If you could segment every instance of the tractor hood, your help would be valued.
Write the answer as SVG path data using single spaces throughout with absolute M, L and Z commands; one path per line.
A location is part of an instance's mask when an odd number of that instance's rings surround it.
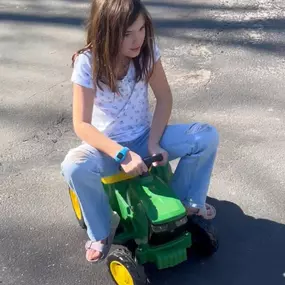
M 159 177 L 155 176 L 144 178 L 141 179 L 141 184 L 139 188 L 136 193 L 140 197 L 138 197 L 141 202 L 144 209 L 148 217 L 152 224 L 163 224 L 172 221 L 174 221 L 185 216 L 186 212 L 184 207 L 180 200 L 176 196 L 172 189 L 163 181 Z

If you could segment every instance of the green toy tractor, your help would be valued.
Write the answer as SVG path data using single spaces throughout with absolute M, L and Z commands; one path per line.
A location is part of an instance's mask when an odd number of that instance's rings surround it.
M 198 216 L 187 217 L 185 208 L 174 192 L 169 186 L 172 175 L 170 164 L 165 166 L 151 167 L 153 162 L 162 160 L 162 155 L 155 155 L 144 159 L 145 164 L 149 167 L 149 172 L 141 176 L 133 177 L 121 172 L 113 176 L 103 178 L 102 182 L 109 199 L 111 207 L 120 217 L 120 223 L 115 235 L 114 244 L 120 245 L 119 248 L 108 254 L 107 261 L 109 270 L 116 284 L 121 285 L 144 285 L 148 283 L 147 278 L 145 274 L 143 265 L 150 263 L 154 263 L 158 269 L 163 269 L 175 266 L 187 260 L 187 254 L 190 247 L 204 256 L 211 256 L 218 248 L 218 242 L 215 231 L 210 222 Z M 81 227 L 86 228 L 80 205 L 75 192 L 69 188 L 69 192 L 76 217 Z

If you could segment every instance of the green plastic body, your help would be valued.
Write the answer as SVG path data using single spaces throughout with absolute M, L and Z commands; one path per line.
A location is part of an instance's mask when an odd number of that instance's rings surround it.
M 109 198 L 112 209 L 120 215 L 121 220 L 120 225 L 120 229 L 115 237 L 114 243 L 119 244 L 124 244 L 133 239 L 137 245 L 136 254 L 136 258 L 140 264 L 151 263 L 155 263 L 158 269 L 162 269 L 174 266 L 186 260 L 187 258 L 187 250 L 191 245 L 191 233 L 183 232 L 180 236 L 161 245 L 149 245 L 149 239 L 151 232 L 151 225 L 156 226 L 168 224 L 182 219 L 187 215 L 183 205 L 169 186 L 169 182 L 172 175 L 170 164 L 165 166 L 152 168 L 148 177 L 139 177 L 111 184 L 104 184 L 105 190 Z

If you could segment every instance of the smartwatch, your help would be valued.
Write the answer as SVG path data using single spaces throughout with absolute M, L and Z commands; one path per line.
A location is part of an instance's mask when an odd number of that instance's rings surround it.
M 124 147 L 115 155 L 114 160 L 115 158 L 116 162 L 120 163 L 124 161 L 126 157 L 129 150 L 129 148 L 125 147 Z

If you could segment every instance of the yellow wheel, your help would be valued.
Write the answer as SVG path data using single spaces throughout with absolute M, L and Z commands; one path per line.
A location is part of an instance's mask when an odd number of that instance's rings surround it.
M 81 208 L 80 203 L 74 190 L 70 188 L 69 189 L 69 193 L 73 209 L 76 217 L 78 221 L 81 228 L 86 229 L 86 227 L 82 213 L 82 212 Z
M 131 253 L 126 249 L 119 248 L 108 255 L 107 262 L 109 271 L 114 281 L 117 285 L 147 285 L 147 279 L 143 267 L 136 263 L 132 257 Z
M 117 284 L 124 285 L 134 285 L 133 279 L 127 268 L 120 262 L 116 261 L 112 261 L 110 264 L 110 271 L 113 278 Z

